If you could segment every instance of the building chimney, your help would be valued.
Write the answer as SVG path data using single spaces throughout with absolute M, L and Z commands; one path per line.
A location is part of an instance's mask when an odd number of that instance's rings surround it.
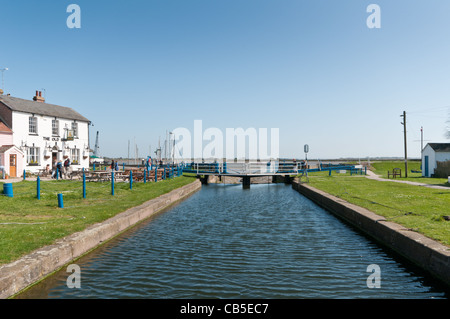
M 41 102 L 44 103 L 45 101 L 45 100 L 42 96 L 42 95 L 41 91 L 36 91 L 36 95 L 33 98 L 33 100 L 37 102 Z

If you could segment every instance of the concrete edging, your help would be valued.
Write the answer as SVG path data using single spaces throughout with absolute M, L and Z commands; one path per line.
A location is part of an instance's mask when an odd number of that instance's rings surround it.
M 450 248 L 421 234 L 410 230 L 396 223 L 386 220 L 385 218 L 359 206 L 353 204 L 310 186 L 294 181 L 291 187 L 325 209 L 353 225 L 363 232 L 391 249 L 426 271 L 439 280 L 450 286 Z
M 80 232 L 75 233 L 59 240 L 53 244 L 39 249 L 9 264 L 4 265 L 0 267 L 0 299 L 4 299 L 12 296 L 41 280 L 50 274 L 116 236 L 122 232 L 184 198 L 201 188 L 201 182 L 197 180 L 196 181 L 155 198 L 135 207 L 129 209 L 103 222 L 92 225 Z

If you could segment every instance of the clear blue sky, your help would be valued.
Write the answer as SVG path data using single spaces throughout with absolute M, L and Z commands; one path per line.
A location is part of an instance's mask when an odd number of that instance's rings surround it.
M 346 157 L 403 156 L 403 135 L 400 114 L 407 111 L 409 156 L 418 157 L 420 153 L 420 127 L 424 126 L 424 139 L 436 142 L 446 142 L 444 135 L 450 109 L 450 2 L 445 0 L 424 1 L 298 0 L 158 0 L 104 1 L 71 0 L 9 1 L 2 0 L 0 7 L 0 27 L 1 33 L 0 68 L 9 67 L 5 74 L 5 89 L 13 96 L 30 99 L 36 90 L 45 89 L 46 102 L 72 107 L 92 121 L 91 140 L 93 145 L 96 130 L 100 131 L 100 150 L 102 156 L 127 156 L 128 140 L 136 141 L 142 155 L 147 155 L 150 144 L 153 152 L 160 136 L 163 140 L 166 131 L 181 127 L 193 129 L 194 120 L 203 120 L 203 128 L 280 128 L 280 156 L 303 158 L 303 144 L 310 144 L 309 158 Z M 81 7 L 81 29 L 68 29 L 66 7 L 73 2 Z M 366 7 L 373 2 L 381 7 L 381 29 L 368 29 Z

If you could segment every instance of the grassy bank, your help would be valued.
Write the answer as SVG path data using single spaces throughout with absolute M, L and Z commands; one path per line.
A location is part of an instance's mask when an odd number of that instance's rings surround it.
M 115 183 L 115 196 L 111 196 L 111 183 L 107 182 L 102 183 L 96 182 L 87 183 L 87 199 L 82 199 L 82 183 L 78 181 L 41 181 L 41 200 L 36 200 L 36 182 L 30 181 L 24 181 L 13 184 L 14 198 L 0 196 L 0 264 L 8 263 L 38 248 L 51 244 L 58 239 L 84 229 L 90 225 L 103 221 L 119 213 L 183 186 L 193 182 L 195 178 L 187 177 L 178 177 L 173 179 L 152 183 L 134 183 L 131 191 L 128 183 Z M 62 193 L 64 197 L 64 209 L 58 208 L 57 193 Z M 0 182 L 0 193 L 3 187 Z
M 450 221 L 445 221 L 444 216 L 450 215 L 450 190 L 444 190 L 434 189 L 400 183 L 390 182 L 382 182 L 368 179 L 363 176 L 353 176 L 334 174 L 328 177 L 328 173 L 321 172 L 310 174 L 309 179 L 310 185 L 349 202 L 368 209 L 392 221 L 402 225 L 408 228 L 421 233 L 446 245 L 450 246 Z

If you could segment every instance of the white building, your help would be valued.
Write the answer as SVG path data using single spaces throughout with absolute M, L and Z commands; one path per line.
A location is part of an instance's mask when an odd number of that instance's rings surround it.
M 450 143 L 428 143 L 424 148 L 422 152 L 422 176 L 427 177 L 432 177 L 435 173 L 435 171 L 438 165 L 437 162 L 445 162 L 450 161 Z
M 73 169 L 82 168 L 89 168 L 89 129 L 90 121 L 70 108 L 46 103 L 40 91 L 36 91 L 36 95 L 31 101 L 0 94 L 0 119 L 12 132 L 12 144 L 21 150 L 24 154 L 23 165 L 18 165 L 28 171 L 37 172 L 48 165 L 52 167 L 54 162 L 69 158 Z M 18 177 L 22 176 L 23 172 L 18 172 Z

